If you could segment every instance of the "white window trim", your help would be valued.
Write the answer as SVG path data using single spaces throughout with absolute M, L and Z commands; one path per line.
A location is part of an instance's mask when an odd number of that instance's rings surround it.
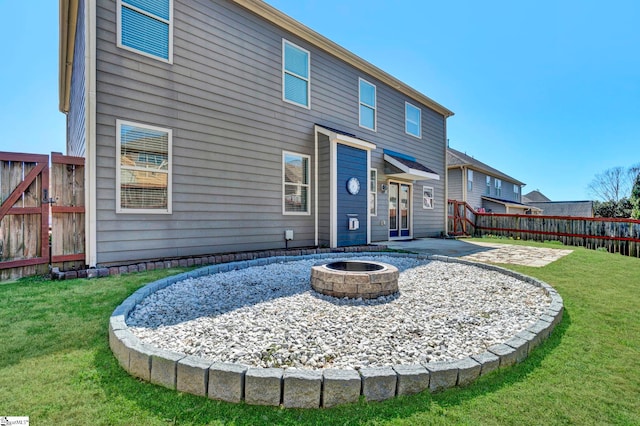
M 359 127 L 377 132 L 377 86 L 370 82 L 362 78 L 359 78 L 358 83 L 358 105 Z M 375 105 L 370 105 L 365 103 L 361 101 L 361 95 L 360 90 L 361 86 L 361 82 L 364 82 L 374 87 L 374 99 Z M 374 115 L 374 119 L 373 128 L 362 125 L 361 109 L 360 106 L 363 105 L 369 108 L 373 109 Z
M 282 100 L 285 102 L 308 109 L 311 109 L 311 62 L 310 64 L 311 56 L 311 52 L 283 38 L 282 41 L 282 61 L 281 65 L 282 71 Z M 308 77 L 304 77 L 286 70 L 285 65 L 286 58 L 285 55 L 285 47 L 287 44 L 306 53 L 307 55 L 307 68 L 309 73 Z M 307 97 L 308 105 L 303 104 L 287 99 L 285 93 L 285 74 L 289 74 L 297 78 L 299 78 L 307 82 Z
M 285 215 L 310 216 L 311 212 L 311 164 L 311 157 L 312 156 L 290 151 L 283 151 L 282 154 L 282 214 Z M 285 183 L 285 159 L 287 154 L 301 157 L 307 159 L 307 184 L 301 184 Z M 299 185 L 307 188 L 307 202 L 306 211 L 302 212 L 292 212 L 286 211 L 286 205 L 285 201 L 286 191 L 285 192 L 286 185 Z
M 116 122 L 116 213 L 137 214 L 172 214 L 172 167 L 173 163 L 172 158 L 172 130 L 165 128 L 117 119 Z M 121 129 L 122 125 L 127 125 L 167 133 L 168 142 L 167 153 L 168 157 L 167 182 L 167 210 L 153 209 L 135 209 L 123 208 L 121 204 Z M 157 172 L 164 173 L 164 171 L 155 171 Z
M 377 201 L 378 203 L 377 194 L 377 178 L 378 174 L 376 168 L 370 168 L 370 178 L 369 189 L 370 197 L 372 197 L 374 208 L 373 214 L 369 209 L 369 216 L 377 216 Z M 374 175 L 374 177 L 371 177 L 372 172 Z
M 169 0 L 169 12 L 170 20 L 165 19 L 129 4 L 124 0 L 126 7 L 165 23 L 169 24 L 169 31 L 168 38 L 169 36 L 168 51 L 168 59 L 163 58 L 125 45 L 122 42 L 122 14 L 123 0 L 117 0 L 117 9 L 116 13 L 117 17 L 117 47 L 166 63 L 173 64 L 173 4 L 173 0 Z
M 435 199 L 435 197 L 434 188 L 429 186 L 423 186 L 423 200 L 422 205 L 423 203 L 423 209 L 430 209 L 430 210 L 434 209 Z M 424 202 L 425 194 L 427 190 L 431 190 L 431 205 L 430 207 L 426 206 Z
M 405 133 L 419 139 L 422 139 L 421 135 L 422 135 L 422 114 L 421 108 L 418 107 L 410 103 L 405 101 Z M 410 122 L 408 116 L 407 111 L 407 107 L 409 106 L 413 108 L 414 108 L 418 111 L 419 115 L 419 122 L 415 124 L 419 125 L 418 126 L 418 135 L 416 135 L 407 131 L 407 124 Z
M 499 179 L 494 179 L 494 183 L 496 191 L 496 195 L 497 197 L 501 197 L 502 195 L 501 191 L 502 187 L 502 181 Z
M 467 169 L 467 191 L 469 192 L 473 192 L 473 170 L 469 169 Z
M 490 176 L 486 176 L 486 194 L 484 195 L 491 195 L 491 178 Z

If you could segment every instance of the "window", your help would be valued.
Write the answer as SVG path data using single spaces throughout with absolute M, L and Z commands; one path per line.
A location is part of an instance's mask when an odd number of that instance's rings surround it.
M 376 86 L 360 78 L 359 81 L 359 126 L 376 131 Z
M 369 212 L 371 216 L 377 216 L 377 169 L 370 169 L 370 186 L 369 190 L 370 194 L 370 201 Z
M 117 45 L 128 50 L 134 51 L 140 54 L 172 63 L 173 35 L 172 15 L 173 5 L 173 0 L 159 0 L 155 1 L 143 0 L 118 0 L 117 27 Z
M 501 189 L 502 183 L 500 179 L 495 179 L 496 196 L 499 197 L 501 196 Z
M 433 187 L 429 187 L 425 186 L 423 188 L 423 209 L 433 209 L 434 207 L 434 191 Z
M 283 100 L 303 107 L 310 108 L 310 53 L 307 51 L 283 39 Z
M 117 129 L 116 142 L 117 151 L 116 202 L 116 212 L 121 213 L 171 213 L 171 166 L 172 131 L 157 127 L 117 120 L 116 125 Z
M 473 190 L 473 170 L 467 170 L 467 188 L 468 192 L 472 192 Z
M 310 188 L 310 171 L 309 167 L 310 161 L 310 156 L 287 152 L 283 152 L 283 214 L 310 214 L 310 196 L 309 192 Z
M 491 180 L 490 176 L 486 176 L 486 195 L 491 195 Z
M 514 184 L 513 189 L 515 201 L 519 201 L 519 197 L 520 187 L 518 184 Z
M 405 101 L 405 129 L 406 133 L 414 136 L 421 139 L 421 109 L 420 109 L 409 103 Z

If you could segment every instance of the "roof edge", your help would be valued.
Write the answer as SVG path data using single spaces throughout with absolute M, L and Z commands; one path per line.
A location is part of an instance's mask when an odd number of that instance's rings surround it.
M 455 115 L 452 111 L 382 70 L 339 45 L 266 3 L 258 0 L 231 0 L 235 3 L 268 21 L 293 34 L 351 65 L 363 71 L 402 93 L 441 114 L 446 118 Z

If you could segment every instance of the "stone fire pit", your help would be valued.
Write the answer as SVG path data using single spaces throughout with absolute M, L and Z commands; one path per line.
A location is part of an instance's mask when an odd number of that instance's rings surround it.
M 397 293 L 399 272 L 397 268 L 392 265 L 380 262 L 348 260 L 313 266 L 311 272 L 311 286 L 315 291 L 325 295 L 341 298 L 353 298 L 372 299 Z

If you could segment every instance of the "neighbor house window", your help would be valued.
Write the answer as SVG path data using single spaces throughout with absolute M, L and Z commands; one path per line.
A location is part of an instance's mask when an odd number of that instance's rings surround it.
M 421 109 L 405 101 L 405 129 L 406 133 L 414 136 L 421 139 Z
M 308 108 L 310 108 L 310 52 L 297 46 L 290 42 L 283 39 L 283 99 L 288 102 Z
M 499 197 L 501 196 L 501 191 L 502 181 L 499 179 L 495 179 L 495 182 L 496 196 Z
M 514 184 L 513 189 L 515 201 L 519 201 L 520 186 L 518 184 Z
M 171 213 L 171 169 L 172 131 L 168 129 L 125 121 L 117 120 L 116 127 L 117 164 L 116 211 L 120 213 Z
M 359 126 L 376 131 L 376 86 L 360 78 L 359 81 Z
M 467 188 L 468 192 L 472 192 L 473 190 L 473 170 L 467 170 Z
M 283 214 L 310 214 L 310 167 L 310 157 L 305 155 L 288 152 L 283 152 Z
M 423 209 L 433 209 L 434 207 L 434 191 L 433 187 L 429 187 L 425 186 L 423 188 Z
M 486 195 L 491 195 L 491 180 L 490 176 L 486 176 Z
M 158 0 L 154 1 L 144 0 L 118 0 L 117 7 L 117 46 L 134 51 L 140 54 L 172 63 L 173 35 L 172 13 L 173 7 L 173 0 Z
M 369 189 L 370 195 L 370 201 L 369 212 L 371 216 L 377 216 L 377 189 L 376 191 L 377 185 L 377 169 L 370 169 L 370 185 Z

